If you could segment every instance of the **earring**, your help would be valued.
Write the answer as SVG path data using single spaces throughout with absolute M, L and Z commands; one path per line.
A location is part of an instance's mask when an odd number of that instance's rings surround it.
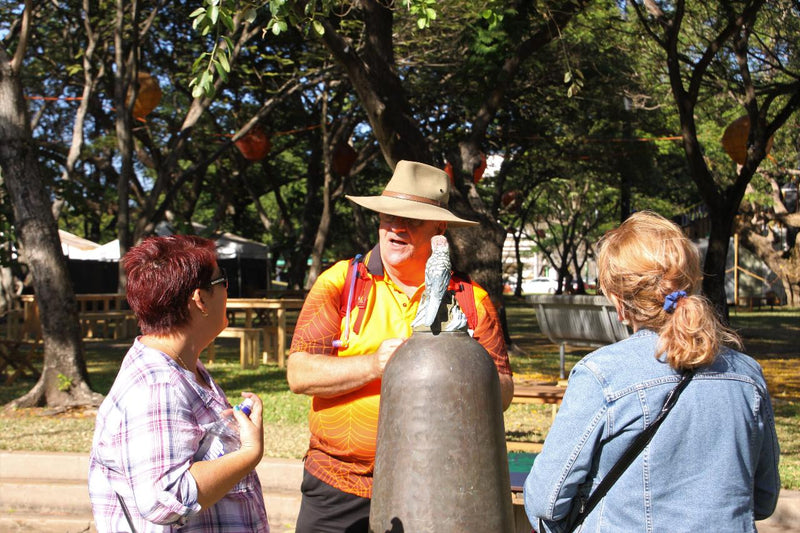
M 201 310 L 202 315 L 205 317 L 209 316 L 209 314 L 205 311 L 203 311 Z

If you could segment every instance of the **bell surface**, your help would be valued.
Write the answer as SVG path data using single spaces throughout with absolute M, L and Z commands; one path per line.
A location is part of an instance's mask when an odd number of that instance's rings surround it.
M 513 518 L 500 386 L 496 368 L 490 356 L 480 344 L 463 331 L 434 333 L 417 331 L 397 350 L 386 366 L 382 381 L 373 493 L 370 516 L 370 530 L 375 533 L 450 532 L 500 533 L 513 531 Z

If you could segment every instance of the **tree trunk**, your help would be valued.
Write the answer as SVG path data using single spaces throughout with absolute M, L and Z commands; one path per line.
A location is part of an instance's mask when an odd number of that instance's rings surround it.
M 99 405 L 102 396 L 90 391 L 83 352 L 76 302 L 65 258 L 62 252 L 56 224 L 51 212 L 51 203 L 42 179 L 29 127 L 19 74 L 3 49 L 0 49 L 0 162 L 13 209 L 16 232 L 23 251 L 33 275 L 33 284 L 38 303 L 44 344 L 44 366 L 40 379 L 31 391 L 10 403 L 11 407 Z
M 729 212 L 721 212 L 709 208 L 710 229 L 707 250 L 704 265 L 704 276 L 702 286 L 704 295 L 712 302 L 720 317 L 727 322 L 728 318 L 728 311 L 727 298 L 725 292 L 726 264 L 734 215 Z

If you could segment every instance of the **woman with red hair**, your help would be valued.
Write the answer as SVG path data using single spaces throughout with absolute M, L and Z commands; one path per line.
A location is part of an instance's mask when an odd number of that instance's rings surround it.
M 269 532 L 260 481 L 254 469 L 263 456 L 262 403 L 254 393 L 242 393 L 253 403 L 249 417 L 238 407 L 233 411 L 240 430 L 240 449 L 230 450 L 215 446 L 199 448 L 208 426 L 231 412 L 231 405 L 198 358 L 201 352 L 226 327 L 227 278 L 217 263 L 214 242 L 194 236 L 151 237 L 129 251 L 122 260 L 127 276 L 127 300 L 137 317 L 143 335 L 136 338 L 123 361 L 112 388 L 98 411 L 90 462 L 89 489 L 97 532 L 167 532 L 179 527 L 181 532 Z

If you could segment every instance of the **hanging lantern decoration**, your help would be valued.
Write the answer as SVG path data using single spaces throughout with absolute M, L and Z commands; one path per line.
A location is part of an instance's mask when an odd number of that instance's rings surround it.
M 142 119 L 155 109 L 160 102 L 162 96 L 162 92 L 157 80 L 147 72 L 138 72 L 138 81 L 139 87 L 133 109 L 133 116 L 138 119 Z
M 481 158 L 481 162 L 479 166 L 474 170 L 473 175 L 473 181 L 477 184 L 481 179 L 487 167 L 487 162 L 485 154 L 481 152 L 480 156 Z
M 444 170 L 449 177 L 450 179 L 451 184 L 454 184 L 454 173 L 452 164 L 448 161 L 447 161 L 445 166 L 443 170 Z
M 265 158 L 271 147 L 271 142 L 270 138 L 258 124 L 252 128 L 242 137 L 234 143 L 245 158 L 250 161 L 258 161 Z
M 523 198 L 520 190 L 512 190 L 504 193 L 501 198 L 501 204 L 506 210 L 510 212 L 514 212 L 518 211 L 521 206 Z
M 750 128 L 750 120 L 748 115 L 743 115 L 728 125 L 723 134 L 721 141 L 723 147 L 727 154 L 739 165 L 745 165 L 747 154 L 747 144 Z M 767 141 L 766 154 L 770 152 L 773 142 L 773 136 Z
M 333 150 L 332 159 L 332 168 L 334 172 L 343 177 L 349 176 L 350 171 L 357 157 L 357 153 L 352 146 L 344 142 L 339 142 Z

